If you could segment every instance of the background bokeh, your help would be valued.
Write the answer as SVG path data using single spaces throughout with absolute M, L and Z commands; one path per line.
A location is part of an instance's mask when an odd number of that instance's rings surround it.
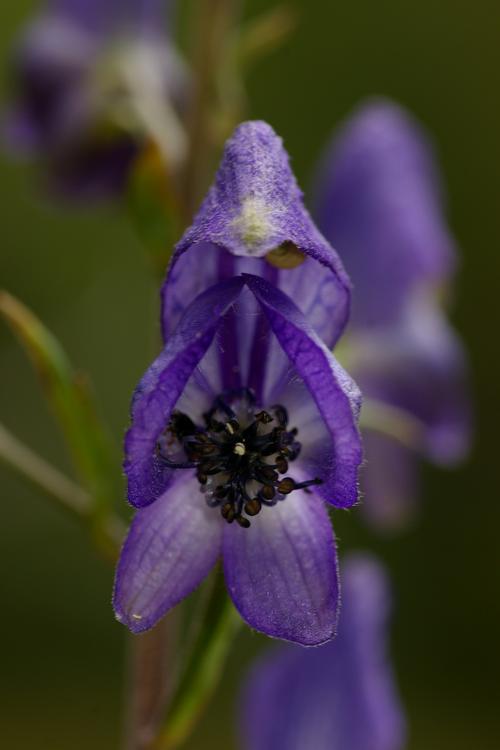
M 500 298 L 500 101 L 498 96 L 500 61 L 500 5 L 492 0 L 435 0 L 332 3 L 322 0 L 296 1 L 302 20 L 294 40 L 255 69 L 249 81 L 250 116 L 267 119 L 284 138 L 301 183 L 306 188 L 315 159 L 333 127 L 362 97 L 375 93 L 389 95 L 411 108 L 434 134 L 448 186 L 450 222 L 463 250 L 453 317 L 471 356 L 477 419 L 475 446 L 470 460 L 455 473 L 425 468 L 422 510 L 418 524 L 403 534 L 380 541 L 364 531 L 357 511 L 335 514 L 341 550 L 370 544 L 390 566 L 397 602 L 393 625 L 393 653 L 410 724 L 409 750 L 493 750 L 500 746 L 499 684 L 499 445 L 498 428 L 500 368 L 497 302 Z M 1 630 L 0 743 L 10 750 L 117 749 L 125 630 L 114 621 L 110 605 L 111 569 L 89 555 L 83 531 L 2 468 L 1 487 L 0 571 Z M 0 284 L 19 296 L 43 318 L 64 343 L 74 362 L 92 376 L 99 404 L 119 443 L 126 424 L 131 389 L 150 359 L 158 334 L 158 302 L 154 279 L 141 248 L 122 213 L 117 208 L 77 211 L 52 204 L 38 192 L 35 174 L 2 154 L 0 180 Z M 28 364 L 6 328 L 0 328 L 0 420 L 49 459 L 69 470 L 63 447 Z M 234 688 L 246 663 L 266 639 L 247 633 L 241 636 L 220 690 L 189 748 L 232 747 Z M 35 8 L 35 2 L 20 0 L 0 6 L 0 51 L 3 91 L 8 85 L 7 52 L 17 29 Z M 253 12 L 270 5 L 263 0 L 247 4 Z

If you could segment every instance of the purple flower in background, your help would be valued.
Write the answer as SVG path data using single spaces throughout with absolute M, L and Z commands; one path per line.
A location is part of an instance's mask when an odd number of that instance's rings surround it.
M 301 750 L 308 748 L 316 750 L 402 750 L 405 742 L 405 720 L 395 686 L 386 646 L 389 599 L 388 585 L 384 571 L 373 558 L 353 554 L 342 569 L 343 603 L 338 636 L 334 641 L 317 649 L 305 650 L 290 646 L 281 646 L 273 650 L 254 668 L 243 694 L 241 705 L 241 725 L 246 750 Z
M 171 151 L 182 149 L 182 136 L 171 100 L 180 97 L 183 80 L 182 70 L 165 30 L 167 1 L 160 0 L 52 0 L 43 14 L 26 31 L 16 48 L 13 62 L 16 93 L 5 123 L 7 141 L 15 152 L 39 158 L 44 166 L 49 186 L 58 193 L 73 198 L 99 198 L 112 195 L 123 188 L 131 166 L 142 144 L 145 129 L 161 148 L 168 148 L 165 139 L 171 138 Z
M 267 123 L 256 121 L 241 124 L 227 143 L 222 161 L 215 180 L 193 223 L 177 246 L 162 290 L 164 335 L 166 339 L 175 327 L 186 306 L 204 289 L 219 280 L 245 271 L 265 278 L 283 290 L 298 306 L 327 346 L 332 347 L 342 332 L 349 315 L 350 283 L 338 256 L 316 227 L 304 206 L 301 192 L 291 171 L 288 157 L 281 140 Z
M 347 336 L 343 341 L 346 365 L 358 381 L 366 400 L 365 417 L 373 416 L 373 425 L 385 420 L 399 440 L 375 430 L 365 430 L 367 464 L 363 479 L 366 515 L 377 525 L 395 525 L 411 511 L 418 475 L 414 461 L 418 451 L 437 463 L 448 464 L 461 458 L 467 449 L 469 425 L 464 356 L 460 343 L 445 318 L 437 296 L 452 275 L 455 259 L 455 247 L 443 217 L 441 195 L 431 149 L 419 126 L 399 107 L 386 101 L 374 101 L 360 108 L 341 128 L 322 164 L 317 187 L 316 217 L 327 237 L 338 247 L 354 285 L 352 316 Z
M 241 616 L 253 627 L 269 635 L 311 646 L 331 639 L 335 632 L 339 596 L 334 538 L 325 502 L 337 507 L 349 507 L 357 500 L 357 472 L 362 456 L 357 421 L 360 400 L 359 391 L 292 301 L 266 280 L 245 273 L 220 282 L 201 293 L 186 310 L 162 352 L 139 383 L 132 404 L 132 423 L 125 440 L 129 500 L 138 509 L 123 549 L 117 571 L 114 596 L 116 616 L 135 633 L 152 627 L 167 611 L 197 587 L 222 555 L 227 588 Z

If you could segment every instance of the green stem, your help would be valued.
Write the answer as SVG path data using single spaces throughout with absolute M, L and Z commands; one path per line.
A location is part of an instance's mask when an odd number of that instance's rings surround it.
M 152 629 L 142 634 L 129 636 L 129 655 L 123 750 L 146 750 L 154 740 L 159 728 L 170 685 L 171 667 L 169 660 L 170 647 L 174 638 L 173 611 Z
M 94 506 L 90 494 L 25 445 L 0 424 L 0 460 L 8 467 L 37 488 L 43 491 L 45 495 L 73 516 L 90 524 L 99 541 L 99 546 L 112 557 L 116 557 L 124 534 L 124 528 L 120 519 L 112 514 L 103 519 L 97 527 L 93 526 Z
M 194 42 L 193 64 L 194 72 L 193 91 L 188 118 L 188 153 L 184 176 L 185 220 L 189 223 L 201 197 L 206 188 L 207 174 L 210 167 L 210 157 L 213 143 L 212 120 L 218 75 L 228 42 L 229 34 L 237 5 L 236 0 L 198 0 L 197 25 Z
M 188 736 L 204 708 L 219 679 L 225 660 L 241 621 L 234 608 L 226 592 L 221 571 L 218 571 L 211 595 L 196 639 L 189 653 L 176 690 L 172 697 L 165 723 L 156 740 L 150 750 L 173 750 L 181 745 Z
M 424 428 L 420 421 L 404 410 L 374 399 L 365 399 L 363 403 L 360 418 L 360 427 L 385 434 L 411 449 L 416 450 L 422 446 L 424 439 Z

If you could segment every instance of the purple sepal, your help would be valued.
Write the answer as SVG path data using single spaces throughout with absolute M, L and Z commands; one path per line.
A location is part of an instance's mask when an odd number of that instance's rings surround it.
M 125 439 L 125 459 L 124 468 L 128 478 L 128 499 L 133 506 L 142 507 L 151 503 L 164 493 L 173 477 L 174 471 L 157 455 L 156 448 L 159 437 L 168 424 L 173 409 L 193 372 L 211 344 L 221 318 L 238 296 L 244 283 L 241 276 L 222 283 L 199 296 L 187 310 L 176 332 L 168 341 L 166 347 L 144 375 L 134 393 L 131 411 L 132 422 Z
M 388 587 L 384 571 L 373 558 L 358 555 L 350 557 L 342 570 L 343 590 L 343 605 L 339 623 L 339 633 L 335 640 L 317 649 L 300 649 L 292 646 L 280 647 L 270 651 L 254 669 L 242 695 L 241 708 L 241 730 L 246 750 L 302 750 L 307 747 L 316 750 L 402 750 L 405 742 L 405 719 L 397 693 L 387 651 Z
M 243 529 L 234 525 L 225 527 L 223 541 L 224 571 L 228 590 L 243 619 L 252 627 L 270 636 L 298 643 L 303 646 L 313 646 L 330 640 L 335 634 L 339 602 L 339 589 L 335 545 L 331 524 L 324 503 L 314 494 L 297 491 L 266 513 L 262 513 L 253 519 L 251 529 Z
M 338 133 L 322 162 L 317 181 L 316 194 L 316 218 L 326 237 L 337 247 L 354 285 L 352 324 L 366 326 L 385 324 L 397 319 L 412 288 L 421 282 L 437 284 L 445 281 L 454 265 L 455 245 L 443 218 L 440 186 L 429 142 L 422 130 L 409 114 L 397 105 L 385 100 L 376 100 L 360 107 Z
M 294 303 L 282 292 L 258 277 L 245 275 L 248 286 L 257 298 L 282 349 L 309 391 L 328 430 L 329 440 L 323 451 L 318 446 L 318 459 L 315 463 L 316 473 L 324 480 L 317 490 L 323 499 L 337 507 L 348 507 L 354 504 L 358 498 L 357 475 L 362 459 L 361 443 L 357 423 L 361 402 L 361 394 L 356 384 L 339 364 L 309 325 Z
M 194 271 L 199 292 L 203 287 L 217 282 L 227 271 L 226 253 L 241 259 L 261 260 L 250 268 L 234 265 L 233 273 L 239 273 L 246 270 L 264 276 L 275 269 L 264 259 L 273 251 L 295 254 L 303 263 L 293 268 L 285 268 L 278 257 L 279 269 L 270 280 L 296 298 L 303 312 L 321 327 L 320 336 L 332 347 L 346 324 L 349 311 L 350 283 L 338 255 L 319 232 L 303 204 L 302 194 L 290 169 L 288 156 L 280 139 L 267 123 L 256 121 L 241 124 L 226 144 L 224 156 L 214 183 L 193 222 L 177 246 L 162 291 L 164 337 L 168 336 L 176 324 L 178 315 L 191 298 Z M 210 260 L 208 272 L 205 267 L 207 245 L 217 248 L 215 264 Z M 328 308 L 328 316 L 316 305 L 320 296 Z M 187 251 L 193 258 L 176 268 Z M 175 294 L 180 309 L 169 299 Z
M 181 475 L 168 491 L 152 505 L 137 512 L 122 550 L 116 574 L 113 603 L 117 619 L 122 622 L 133 632 L 139 632 L 149 629 L 172 607 L 195 589 L 212 569 L 220 553 L 222 530 L 220 518 L 209 509 L 203 501 L 198 484 L 191 471 L 190 476 Z
M 460 341 L 445 319 L 434 301 L 424 294 L 409 301 L 398 325 L 365 331 L 353 331 L 351 340 L 359 353 L 352 370 L 367 399 L 375 399 L 402 410 L 421 426 L 421 438 L 414 447 L 436 463 L 445 465 L 455 463 L 463 458 L 469 448 L 471 428 L 470 406 L 467 391 L 467 379 L 465 355 Z
M 358 388 L 317 336 L 298 309 L 282 292 L 258 277 L 246 274 L 222 282 L 201 294 L 186 311 L 176 331 L 169 339 L 163 352 L 148 370 L 136 389 L 131 412 L 132 423 L 125 440 L 126 461 L 124 466 L 129 482 L 129 501 L 138 508 L 148 504 L 167 489 L 173 473 L 156 451 L 158 440 L 167 426 L 172 412 L 194 370 L 208 350 L 217 330 L 224 324 L 223 332 L 231 328 L 231 317 L 223 319 L 238 298 L 245 284 L 252 292 L 269 323 L 270 330 L 263 335 L 270 339 L 272 330 L 280 348 L 271 350 L 266 361 L 258 354 L 245 369 L 243 362 L 248 336 L 244 329 L 255 323 L 255 310 L 242 311 L 241 333 L 236 339 L 224 337 L 220 358 L 218 344 L 212 352 L 209 366 L 217 383 L 220 368 L 225 373 L 246 373 L 246 381 L 239 381 L 239 386 L 252 386 L 254 368 L 266 367 L 272 377 L 266 388 L 272 403 L 279 401 L 284 392 L 289 390 L 290 366 L 294 367 L 306 390 L 301 400 L 310 404 L 308 420 L 324 425 L 324 433 L 303 454 L 303 460 L 312 476 L 322 479 L 317 491 L 327 501 L 339 507 L 348 507 L 357 501 L 357 474 L 362 458 L 361 443 L 357 423 L 361 397 Z M 284 372 L 280 367 L 273 371 L 274 360 L 289 362 Z M 260 379 L 267 380 L 263 372 Z

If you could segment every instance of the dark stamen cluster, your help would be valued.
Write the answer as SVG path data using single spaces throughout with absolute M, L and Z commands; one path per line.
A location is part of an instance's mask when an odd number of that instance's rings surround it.
M 259 513 L 264 505 L 271 506 L 293 491 L 321 483 L 318 478 L 299 483 L 287 474 L 289 465 L 300 453 L 301 445 L 297 440 L 297 428 L 289 429 L 287 410 L 281 405 L 273 406 L 269 411 L 258 409 L 252 392 L 246 389 L 218 397 L 209 411 L 203 415 L 205 426 L 200 428 L 183 412 L 174 412 L 171 421 L 158 443 L 158 454 L 171 468 L 194 468 L 209 507 L 220 507 L 222 517 L 229 523 L 235 521 L 245 528 L 251 526 L 247 516 L 252 517 Z M 171 447 L 174 442 L 181 446 L 183 454 L 178 461 L 172 459 Z M 240 409 L 236 410 L 235 401 L 240 404 Z

